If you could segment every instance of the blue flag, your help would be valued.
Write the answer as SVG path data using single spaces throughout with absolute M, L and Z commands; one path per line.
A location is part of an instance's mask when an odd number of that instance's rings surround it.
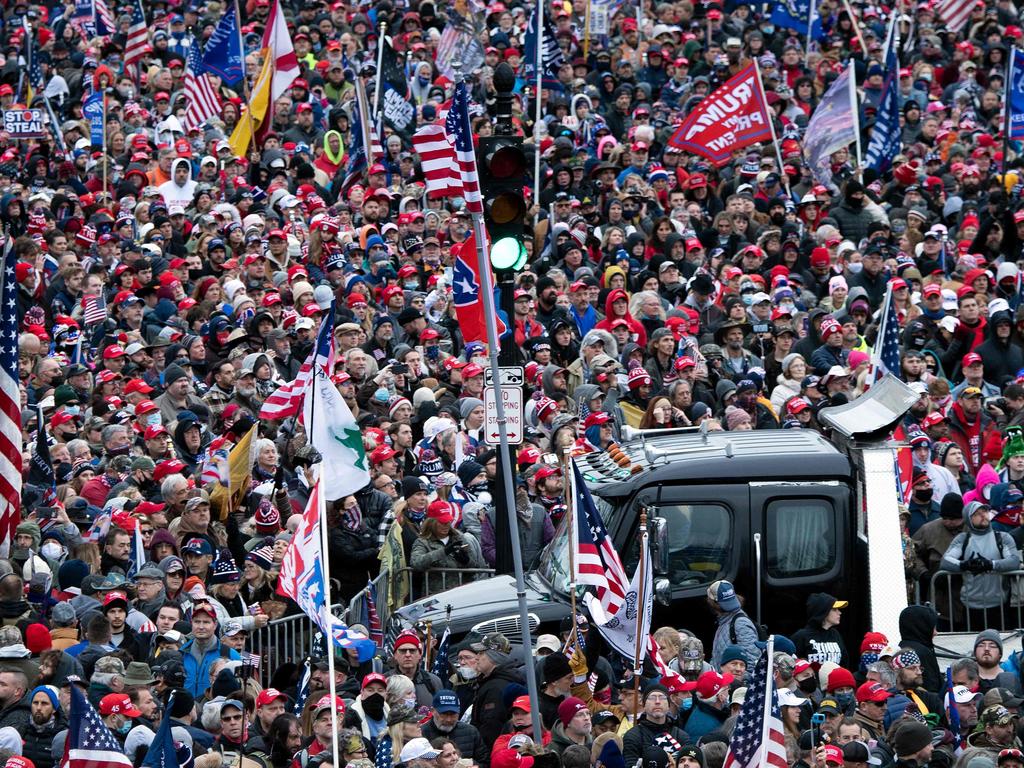
M 202 58 L 202 63 L 205 70 L 219 76 L 226 86 L 232 87 L 241 81 L 244 75 L 243 58 L 239 25 L 234 4 L 229 4 L 227 10 L 221 18 L 215 30 L 207 42 Z
M 1007 102 L 1010 113 L 1010 122 L 1009 139 L 1014 140 L 1024 140 L 1024 51 L 1014 48 L 1011 64 Z
M 446 681 L 450 675 L 449 660 L 450 628 L 446 627 L 438 645 L 431 672 L 439 677 L 442 681 Z
M 864 160 L 866 166 L 883 174 L 889 167 L 893 159 L 899 152 L 901 143 L 900 110 L 898 87 L 898 73 L 899 69 L 894 31 L 895 13 L 888 37 L 888 43 L 885 58 L 885 75 L 882 88 L 882 96 L 875 122 L 865 153 Z
M 150 744 L 142 765 L 145 768 L 175 768 L 179 765 L 178 758 L 171 731 L 171 719 L 166 713 L 171 711 L 174 693 L 172 693 L 165 708 L 165 714 L 161 721 L 153 739 Z
M 542 85 L 547 88 L 561 91 L 565 89 L 558 79 L 558 72 L 564 60 L 564 55 L 557 43 L 556 32 L 549 18 L 545 16 L 542 58 Z M 523 79 L 529 82 L 536 80 L 537 32 L 536 20 L 537 12 L 536 7 L 531 14 L 525 34 L 524 42 Z
M 97 91 L 89 95 L 83 104 L 82 111 L 84 116 L 88 119 L 90 126 L 90 140 L 93 146 L 99 147 L 103 145 L 104 102 L 104 92 Z
M 774 4 L 771 16 L 772 23 L 779 27 L 796 30 L 802 34 L 810 33 L 811 39 L 820 40 L 824 38 L 824 31 L 822 27 L 820 15 L 818 12 L 816 0 L 785 0 Z

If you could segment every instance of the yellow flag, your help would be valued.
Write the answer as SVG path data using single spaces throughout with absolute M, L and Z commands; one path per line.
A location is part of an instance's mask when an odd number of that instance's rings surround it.
M 250 146 L 254 139 L 254 134 L 259 128 L 267 115 L 270 104 L 270 92 L 274 74 L 274 58 L 264 50 L 264 58 L 262 67 L 250 97 L 248 112 L 241 115 L 229 139 L 229 143 L 237 157 L 246 157 Z
M 226 489 L 222 484 L 217 484 L 210 494 L 211 509 L 217 510 L 220 521 L 226 519 L 229 512 L 237 510 L 249 489 L 254 461 L 257 425 L 254 425 L 232 449 L 228 456 L 229 478 L 229 485 Z

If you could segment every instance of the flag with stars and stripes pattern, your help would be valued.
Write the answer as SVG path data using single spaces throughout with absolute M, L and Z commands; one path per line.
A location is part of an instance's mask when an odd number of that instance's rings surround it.
M 890 283 L 885 296 L 881 313 L 881 327 L 873 351 L 872 360 L 873 372 L 872 381 L 879 381 L 887 372 L 899 378 L 901 371 L 900 360 L 900 326 L 892 294 L 892 287 Z
M 142 5 L 141 0 L 135 0 L 132 6 L 131 20 L 128 32 L 124 55 L 124 64 L 130 65 L 140 61 L 148 53 L 152 51 L 148 36 L 148 29 Z
M 71 685 L 71 703 L 65 753 L 67 759 L 60 762 L 68 768 L 116 768 L 120 766 L 132 768 L 134 763 L 124 754 L 123 749 L 112 732 L 104 723 L 95 709 L 89 702 L 79 685 Z
M 18 365 L 18 324 L 16 264 L 17 258 L 13 245 L 13 237 L 8 235 L 4 250 L 2 292 L 3 314 L 0 323 L 0 408 L 0 506 L 0 547 L 7 547 L 13 538 L 15 530 L 20 521 L 20 501 L 22 486 L 22 464 L 21 453 L 22 445 L 20 399 Z
M 445 131 L 455 150 L 459 176 L 461 180 L 461 195 L 465 201 L 466 209 L 471 213 L 483 213 L 483 207 L 469 115 L 469 95 L 465 83 L 459 83 L 456 87 L 451 106 L 445 121 Z
M 773 677 L 774 639 L 770 639 L 747 683 L 747 694 L 735 727 L 723 768 L 787 768 L 788 764 L 779 704 Z

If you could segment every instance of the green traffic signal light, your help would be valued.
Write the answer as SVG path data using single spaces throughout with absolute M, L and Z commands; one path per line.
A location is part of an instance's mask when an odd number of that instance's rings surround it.
M 499 239 L 492 244 L 490 254 L 490 260 L 493 267 L 499 270 L 512 270 L 519 269 L 525 264 L 527 253 L 521 239 L 513 236 L 506 236 Z

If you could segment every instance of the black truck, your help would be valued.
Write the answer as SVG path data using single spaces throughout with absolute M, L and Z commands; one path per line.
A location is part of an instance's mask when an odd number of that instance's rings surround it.
M 896 635 L 896 617 L 906 602 L 901 561 L 891 562 L 899 544 L 896 509 L 896 480 L 891 447 L 879 441 L 917 397 L 901 383 L 889 378 L 869 395 L 835 411 L 832 441 L 811 430 L 709 432 L 692 429 L 629 431 L 619 446 L 629 462 L 616 463 L 607 453 L 593 453 L 576 459 L 629 576 L 639 560 L 639 512 L 647 509 L 656 596 L 654 623 L 684 627 L 707 639 L 713 632 L 713 618 L 706 604 L 706 588 L 718 578 L 733 581 L 749 615 L 781 633 L 792 633 L 806 623 L 806 597 L 823 590 L 849 601 L 841 629 L 855 648 L 868 626 Z M 516 643 L 520 631 L 514 578 L 497 576 L 465 584 L 410 604 L 390 616 L 389 632 L 428 619 L 438 628 L 448 622 L 454 636 L 499 630 Z M 569 613 L 568 538 L 565 522 L 526 575 L 531 632 L 554 632 Z M 870 522 L 882 548 L 870 553 L 867 532 L 871 509 L 879 515 Z M 889 585 L 871 584 L 871 578 L 889 580 Z

